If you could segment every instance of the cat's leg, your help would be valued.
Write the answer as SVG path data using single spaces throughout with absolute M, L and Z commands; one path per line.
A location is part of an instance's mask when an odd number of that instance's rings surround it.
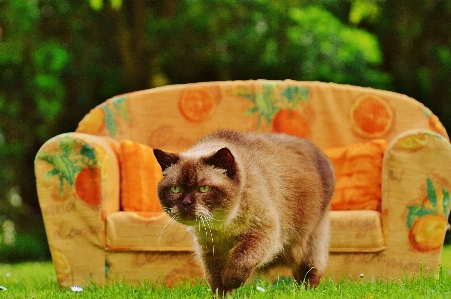
M 204 252 L 201 258 L 205 274 L 205 277 L 209 285 L 212 292 L 212 296 L 215 297 L 217 293 L 219 298 L 221 298 L 225 296 L 227 292 L 231 292 L 231 289 L 225 287 L 223 283 L 222 276 L 225 266 L 225 258 L 226 254 L 219 254 L 219 252 L 214 253 L 212 252 Z
M 229 262 L 224 270 L 222 279 L 225 286 L 230 289 L 235 289 L 241 286 L 249 278 L 256 267 L 258 265 L 264 260 L 268 253 L 268 251 L 275 247 L 274 236 L 274 231 L 268 230 L 261 230 L 259 231 L 251 231 L 239 237 L 236 245 L 233 249 L 229 258 Z
M 308 287 L 315 288 L 320 283 L 322 272 L 318 271 L 311 263 L 305 263 L 305 262 L 300 265 L 293 271 L 293 275 L 295 279 L 299 284 L 303 284 L 307 289 Z
M 311 235 L 306 245 L 305 250 L 299 263 L 293 271 L 293 275 L 296 281 L 300 284 L 304 283 L 306 287 L 311 287 L 315 288 L 320 283 L 321 277 L 325 270 L 327 265 L 329 250 L 330 224 L 328 212 L 326 212 L 318 224 L 316 228 Z

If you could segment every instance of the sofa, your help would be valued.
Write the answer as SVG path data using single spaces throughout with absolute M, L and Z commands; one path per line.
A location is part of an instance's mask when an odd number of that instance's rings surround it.
M 194 281 L 202 278 L 202 270 L 194 256 L 192 238 L 186 227 L 172 220 L 162 210 L 156 194 L 156 185 L 163 175 L 152 153 L 153 148 L 176 152 L 186 150 L 201 137 L 216 129 L 230 129 L 244 132 L 255 131 L 284 133 L 310 139 L 323 149 L 334 164 L 337 183 L 330 208 L 331 232 L 329 263 L 323 280 L 361 279 L 362 273 L 366 280 L 395 279 L 409 275 L 432 273 L 438 269 L 450 208 L 451 172 L 451 147 L 447 133 L 437 117 L 424 105 L 405 95 L 363 87 L 317 82 L 251 80 L 244 81 L 210 82 L 165 86 L 116 96 L 93 108 L 80 122 L 76 131 L 55 136 L 42 145 L 35 158 L 35 171 L 38 196 L 58 283 L 62 287 L 92 283 L 100 285 L 117 281 L 161 283 L 169 287 L 181 281 Z M 270 269 L 253 274 L 271 280 L 290 273 L 286 269 Z

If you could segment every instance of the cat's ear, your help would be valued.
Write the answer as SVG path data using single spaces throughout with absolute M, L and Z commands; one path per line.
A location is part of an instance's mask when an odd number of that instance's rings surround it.
M 236 165 L 234 157 L 228 148 L 223 148 L 219 150 L 214 154 L 214 155 L 206 159 L 205 162 L 206 164 L 214 166 L 216 168 L 224 169 L 226 172 L 229 178 L 233 179 L 236 175 L 237 171 Z
M 154 149 L 153 151 L 156 158 L 161 167 L 163 172 L 169 167 L 177 163 L 179 160 L 180 159 L 178 155 L 171 153 L 167 153 L 163 151 L 158 149 Z

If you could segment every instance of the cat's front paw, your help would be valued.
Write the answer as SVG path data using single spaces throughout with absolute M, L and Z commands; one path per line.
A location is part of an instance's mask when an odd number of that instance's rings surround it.
M 252 269 L 248 269 L 240 267 L 228 267 L 223 273 L 223 278 L 222 278 L 224 286 L 229 289 L 234 289 L 238 288 L 245 283 L 245 282 L 250 276 L 252 272 Z

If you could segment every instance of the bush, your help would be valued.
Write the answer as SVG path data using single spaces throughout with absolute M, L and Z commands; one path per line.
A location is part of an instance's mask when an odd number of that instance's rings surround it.
M 1 224 L 0 231 L 1 232 L 0 239 L 0 260 L 4 263 L 13 263 L 25 261 L 48 260 L 50 259 L 50 254 L 44 229 L 42 223 L 37 225 L 30 231 L 24 231 L 16 230 L 14 222 L 6 218 Z

